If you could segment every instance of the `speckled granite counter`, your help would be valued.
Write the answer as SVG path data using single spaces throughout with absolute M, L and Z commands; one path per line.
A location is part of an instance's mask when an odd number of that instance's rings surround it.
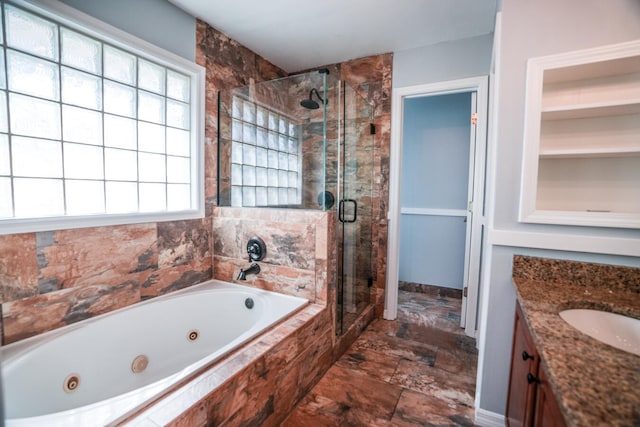
M 559 317 L 558 312 L 571 308 L 594 308 L 640 318 L 640 268 L 623 267 L 519 256 L 515 256 L 513 262 L 513 279 L 519 301 L 541 357 L 541 362 L 549 376 L 551 387 L 569 426 L 640 426 L 640 356 L 625 352 L 600 342 L 576 330 Z

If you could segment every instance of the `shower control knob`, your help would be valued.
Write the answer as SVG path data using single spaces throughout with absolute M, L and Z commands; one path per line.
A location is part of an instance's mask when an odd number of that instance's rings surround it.
M 250 238 L 247 244 L 247 251 L 249 258 L 249 262 L 261 261 L 266 255 L 266 245 L 260 237 L 255 236 Z

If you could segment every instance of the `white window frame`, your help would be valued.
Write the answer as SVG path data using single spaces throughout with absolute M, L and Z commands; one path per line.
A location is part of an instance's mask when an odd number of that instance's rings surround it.
M 180 211 L 142 212 L 122 214 L 105 214 L 32 218 L 9 218 L 0 220 L 0 235 L 42 231 L 116 225 L 203 218 L 205 214 L 204 181 L 204 159 L 205 69 L 197 64 L 103 22 L 56 0 L 12 0 L 10 3 L 92 37 L 168 68 L 181 72 L 190 78 L 190 151 L 191 173 L 191 209 Z

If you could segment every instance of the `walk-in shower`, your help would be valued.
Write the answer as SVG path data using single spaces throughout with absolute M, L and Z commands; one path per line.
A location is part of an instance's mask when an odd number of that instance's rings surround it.
M 316 209 L 335 212 L 337 224 L 334 239 L 337 249 L 336 269 L 337 307 L 337 333 L 345 331 L 369 302 L 369 288 L 372 277 L 372 206 L 373 160 L 372 109 L 368 101 L 349 85 L 325 69 L 250 85 L 219 93 L 218 206 L 271 207 L 294 209 Z

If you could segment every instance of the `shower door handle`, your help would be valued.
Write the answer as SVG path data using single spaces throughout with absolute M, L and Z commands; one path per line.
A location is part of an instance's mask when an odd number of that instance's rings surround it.
M 339 203 L 339 207 L 338 211 L 339 221 L 345 223 L 351 223 L 356 222 L 357 218 L 357 201 L 353 199 L 341 199 Z M 345 204 L 352 203 L 353 205 L 353 213 L 351 218 L 345 218 L 344 212 L 345 210 Z

